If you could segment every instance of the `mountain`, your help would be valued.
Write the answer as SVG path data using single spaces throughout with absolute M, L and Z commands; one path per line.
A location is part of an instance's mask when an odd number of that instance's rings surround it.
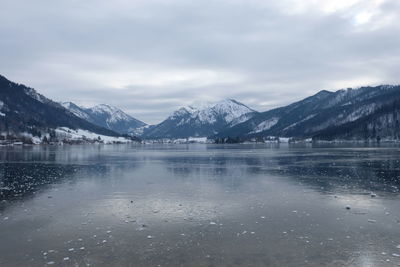
M 378 140 L 376 141 L 385 140 L 400 140 L 400 97 L 399 96 L 386 103 L 381 105 L 375 109 L 375 111 L 354 121 L 351 121 L 338 126 L 329 127 L 326 129 L 318 132 L 312 137 L 316 140 Z
M 243 104 L 231 99 L 224 100 L 213 104 L 208 104 L 198 107 L 191 106 L 180 108 L 160 124 L 151 126 L 133 118 L 117 108 L 104 104 L 89 108 L 84 108 L 69 102 L 61 104 L 53 101 L 38 93 L 32 88 L 12 82 L 0 75 L 0 140 L 11 134 L 19 133 L 21 138 L 27 133 L 33 136 L 45 136 L 57 140 L 57 132 L 61 141 L 71 135 L 80 135 L 82 140 L 87 140 L 89 136 L 94 136 L 97 141 L 106 140 L 103 136 L 119 136 L 126 133 L 135 133 L 146 139 L 205 137 L 220 140 L 247 140 L 255 138 L 282 137 L 305 138 L 312 138 L 316 140 L 386 140 L 400 140 L 400 86 L 386 85 L 363 87 L 356 89 L 345 89 L 334 92 L 323 90 L 314 95 L 289 105 L 260 113 L 253 110 Z
M 396 138 L 399 133 L 396 129 L 397 118 L 400 118 L 398 113 L 400 96 L 400 86 L 381 85 L 374 87 L 363 87 L 356 89 L 348 89 L 332 92 L 324 90 L 312 96 L 284 107 L 274 109 L 261 113 L 257 114 L 247 121 L 226 129 L 211 137 L 214 138 L 236 138 L 243 139 L 272 136 L 308 138 L 313 137 L 316 139 L 333 140 L 331 139 L 357 139 Z
M 231 127 L 237 124 L 247 120 L 258 113 L 243 104 L 231 99 L 227 99 L 213 104 L 209 103 L 199 107 L 194 107 L 192 106 L 180 108 L 165 120 L 159 124 L 145 129 L 142 138 L 153 139 L 168 138 L 206 137 L 217 133 L 221 130 L 227 127 Z
M 121 110 L 115 107 L 109 105 L 103 104 L 98 105 L 90 108 L 81 107 L 73 103 L 69 102 L 63 102 L 62 105 L 67 109 L 77 116 L 90 122 L 94 124 L 111 130 L 119 133 L 124 134 L 130 133 L 136 129 L 147 125 L 145 123 L 132 117 Z
M 38 93 L 32 88 L 12 82 L 0 75 L 0 132 L 13 132 L 17 133 L 24 132 L 30 133 L 36 135 L 41 132 L 49 129 L 54 129 L 58 127 L 64 127 L 72 129 L 80 129 L 103 135 L 112 136 L 119 136 L 115 132 L 93 124 L 83 119 L 76 116 L 59 104 Z

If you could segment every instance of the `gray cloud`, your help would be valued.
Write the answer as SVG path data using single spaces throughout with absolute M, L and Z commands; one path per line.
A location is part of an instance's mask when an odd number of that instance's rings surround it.
M 400 51 L 400 3 L 396 0 L 334 0 L 330 1 L 300 0 L 267 1 L 255 0 L 225 0 L 203 1 L 165 0 L 115 0 L 60 1 L 42 0 L 3 0 L 0 12 L 0 73 L 15 81 L 27 84 L 49 97 L 59 101 L 71 101 L 85 105 L 108 103 L 121 107 L 132 115 L 149 123 L 158 123 L 176 108 L 198 101 L 214 101 L 226 98 L 234 98 L 258 110 L 262 111 L 298 100 L 320 90 L 385 83 L 399 83 Z

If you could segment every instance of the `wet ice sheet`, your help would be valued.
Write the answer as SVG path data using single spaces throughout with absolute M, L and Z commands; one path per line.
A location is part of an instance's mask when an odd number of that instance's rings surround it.
M 397 147 L 355 147 L 351 148 L 294 146 L 259 146 L 239 145 L 225 146 L 203 145 L 177 145 L 173 146 L 86 146 L 56 147 L 6 148 L 0 152 L 0 198 L 0 266 L 86 265 L 97 266 L 253 266 L 257 265 L 278 266 L 318 266 L 325 265 L 388 266 L 400 264 L 400 209 L 398 192 L 400 159 Z

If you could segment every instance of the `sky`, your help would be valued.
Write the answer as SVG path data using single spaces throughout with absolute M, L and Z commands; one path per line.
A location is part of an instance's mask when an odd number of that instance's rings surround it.
M 13 81 L 33 87 L 39 92 L 56 101 L 69 101 L 85 106 L 105 103 L 117 106 L 133 116 L 147 123 L 154 124 L 160 122 L 178 108 L 206 101 L 218 101 L 230 97 L 258 111 L 264 111 L 294 102 L 324 89 L 329 90 L 369 85 L 400 84 L 400 0 L 233 0 L 71 0 L 1 0 L 0 17 L 0 74 Z

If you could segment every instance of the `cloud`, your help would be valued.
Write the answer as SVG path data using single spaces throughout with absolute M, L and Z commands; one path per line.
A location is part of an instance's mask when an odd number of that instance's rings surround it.
M 113 104 L 127 110 L 131 115 L 150 123 L 158 123 L 178 107 L 201 101 L 214 101 L 224 98 L 233 98 L 261 111 L 296 101 L 322 89 L 339 89 L 344 87 L 384 83 L 399 83 L 397 70 L 400 66 L 400 26 L 397 22 L 400 16 L 400 3 L 395 0 L 337 0 L 333 1 L 299 0 L 266 1 L 256 0 L 216 0 L 202 1 L 160 0 L 132 1 L 124 0 L 50 1 L 4 0 L 0 12 L 0 73 L 15 81 L 32 86 L 51 98 L 61 101 L 73 101 L 79 104 L 90 105 L 101 103 Z

